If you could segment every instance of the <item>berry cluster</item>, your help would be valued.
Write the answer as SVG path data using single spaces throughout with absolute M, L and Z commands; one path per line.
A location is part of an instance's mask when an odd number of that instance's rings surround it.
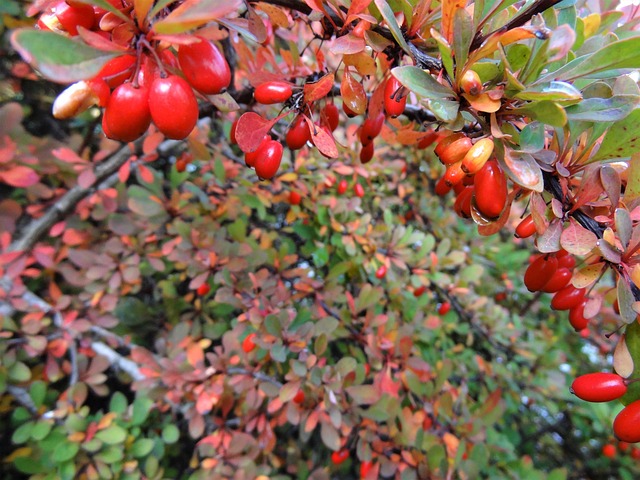
M 296 114 L 284 136 L 284 142 L 289 149 L 296 150 L 303 148 L 307 143 L 317 147 L 323 155 L 330 156 L 325 148 L 315 142 L 320 141 L 335 144 L 332 133 L 339 125 L 340 111 L 333 101 L 324 100 L 324 105 L 319 109 L 320 101 L 330 93 L 334 85 L 327 83 L 321 87 L 316 86 L 310 102 L 306 94 L 300 87 L 285 81 L 268 81 L 256 85 L 254 92 L 254 99 L 257 104 L 266 105 L 283 104 Z M 386 117 L 395 118 L 404 112 L 407 101 L 407 91 L 395 77 L 389 76 L 379 88 L 384 92 L 378 105 L 368 105 L 366 96 L 362 95 L 352 102 L 349 97 L 343 95 L 342 110 L 349 119 L 366 112 L 365 118 L 359 129 L 359 139 L 362 146 L 359 155 L 361 163 L 365 164 L 371 161 L 374 155 L 374 139 L 380 135 Z M 279 142 L 273 139 L 270 134 L 266 134 L 256 148 L 246 148 L 241 144 L 247 166 L 255 169 L 258 176 L 264 179 L 271 179 L 277 172 L 282 158 L 282 149 L 276 146 Z M 345 71 L 342 84 L 354 89 L 354 85 L 362 86 L 353 80 L 353 76 Z M 237 143 L 237 126 L 241 116 L 232 126 L 230 136 L 232 145 Z M 355 185 L 356 195 L 361 196 L 358 190 L 364 191 L 361 186 Z M 325 140 L 318 140 L 320 136 Z
M 463 218 L 470 218 L 474 215 L 489 220 L 499 217 L 507 204 L 508 191 L 507 186 L 507 178 L 496 159 L 492 157 L 494 148 L 494 141 L 488 137 L 481 138 L 474 142 L 462 131 L 438 138 L 435 152 L 442 164 L 446 166 L 445 172 L 436 185 L 436 193 L 441 196 L 446 195 L 452 188 L 456 194 L 454 209 L 457 215 Z M 433 141 L 433 136 L 428 135 L 421 141 L 425 143 Z
M 53 108 L 54 117 L 62 119 L 70 118 L 95 105 L 105 108 L 101 126 L 106 136 L 115 140 L 126 142 L 135 140 L 145 133 L 152 122 L 167 137 L 173 139 L 183 139 L 194 129 L 199 115 L 196 93 L 203 96 L 219 94 L 230 85 L 231 77 L 230 68 L 224 56 L 213 41 L 199 36 L 191 36 L 178 46 L 172 46 L 153 38 L 153 33 L 145 30 L 144 24 L 133 31 L 125 21 L 105 10 L 68 0 L 59 2 L 42 14 L 38 22 L 40 28 L 63 32 L 75 36 L 83 28 L 111 43 L 127 48 L 127 52 L 107 62 L 95 77 L 71 85 L 56 98 Z M 128 1 L 111 1 L 111 5 L 126 15 L 135 15 Z
M 573 275 L 573 269 L 575 265 L 575 258 L 563 249 L 556 253 L 533 256 L 530 264 L 525 273 L 524 282 L 529 291 L 550 293 L 554 294 L 551 301 L 551 307 L 555 310 L 569 310 L 569 321 L 576 331 L 581 331 L 587 328 L 588 322 L 584 315 L 584 311 L 587 301 L 585 288 L 575 288 L 570 282 Z

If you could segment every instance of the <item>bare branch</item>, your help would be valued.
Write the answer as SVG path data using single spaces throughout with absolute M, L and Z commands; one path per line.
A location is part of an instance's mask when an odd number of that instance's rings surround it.
M 102 342 L 95 341 L 91 343 L 92 350 L 99 355 L 106 357 L 109 361 L 110 365 L 117 367 L 126 373 L 135 381 L 140 381 L 145 379 L 146 377 L 141 373 L 137 364 L 131 360 L 126 358 Z

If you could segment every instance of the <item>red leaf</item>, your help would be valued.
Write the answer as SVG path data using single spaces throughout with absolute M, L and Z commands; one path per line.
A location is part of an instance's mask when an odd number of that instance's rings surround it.
M 96 177 L 92 168 L 85 168 L 80 174 L 78 178 L 78 184 L 81 188 L 86 189 L 92 185 L 96 181 Z
M 127 181 L 129 177 L 130 173 L 130 161 L 126 161 L 120 168 L 118 172 L 118 176 L 119 180 L 123 183 Z
M 311 140 L 322 154 L 329 158 L 338 158 L 338 151 L 337 146 L 333 137 L 328 131 L 323 128 L 313 124 L 309 118 L 305 117 L 305 120 L 310 128 L 311 136 Z
M 316 82 L 310 83 L 305 84 L 304 89 L 304 98 L 307 103 L 313 102 L 321 99 L 325 97 L 331 90 L 334 84 L 334 73 L 329 73 L 320 79 Z
M 353 0 L 349 7 L 347 16 L 348 18 L 353 15 L 357 15 L 365 11 L 369 6 L 372 0 Z M 347 20 L 346 24 L 347 23 L 351 20 Z
M 188 31 L 211 21 L 217 20 L 237 11 L 241 6 L 240 0 L 187 0 L 179 6 L 163 19 L 155 23 L 152 28 L 154 32 L 163 33 L 179 33 Z
M 152 183 L 154 179 L 153 174 L 150 169 L 149 169 L 143 165 L 139 165 L 138 168 L 140 175 L 141 179 L 145 182 L 148 183 Z
M 12 186 L 24 188 L 33 185 L 39 181 L 39 177 L 37 173 L 30 168 L 23 166 L 16 166 L 8 170 L 0 171 L 0 180 Z
M 255 151 L 261 143 L 264 137 L 271 129 L 278 119 L 268 120 L 253 112 L 246 112 L 239 118 L 236 130 L 236 139 L 241 150 L 246 153 Z
M 78 30 L 79 37 L 83 39 L 85 43 L 99 50 L 110 52 L 127 52 L 131 50 L 123 45 L 108 40 L 103 36 L 93 31 L 87 29 L 79 25 Z
M 364 40 L 353 35 L 348 34 L 342 36 L 335 39 L 331 46 L 331 50 L 332 54 L 340 55 L 345 54 L 353 54 L 361 52 L 365 49 L 366 44 Z

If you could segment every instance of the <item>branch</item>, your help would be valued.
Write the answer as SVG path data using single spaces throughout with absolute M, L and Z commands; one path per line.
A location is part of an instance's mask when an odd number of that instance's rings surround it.
M 252 377 L 258 380 L 274 384 L 279 388 L 283 388 L 283 383 L 272 377 L 260 372 L 253 372 L 243 368 L 235 367 L 231 367 L 226 370 L 226 374 L 232 374 L 247 375 Z
M 109 361 L 110 365 L 115 366 L 119 368 L 126 373 L 135 381 L 140 381 L 145 379 L 146 377 L 141 373 L 137 364 L 131 360 L 124 357 L 102 342 L 95 341 L 90 344 L 96 354 L 106 357 Z
M 22 233 L 21 237 L 13 241 L 7 251 L 29 251 L 41 237 L 48 232 L 51 227 L 65 217 L 82 200 L 91 193 L 104 182 L 115 181 L 117 178 L 117 170 L 130 158 L 131 154 L 129 147 L 125 145 L 116 152 L 106 161 L 96 166 L 94 172 L 96 179 L 90 186 L 84 188 L 77 185 L 72 188 L 57 201 L 43 216 L 30 222 Z M 110 178 L 113 174 L 114 178 Z

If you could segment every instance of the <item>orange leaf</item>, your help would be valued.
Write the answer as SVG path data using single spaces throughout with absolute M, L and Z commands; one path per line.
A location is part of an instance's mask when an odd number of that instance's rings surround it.
M 325 97 L 331 90 L 334 84 L 334 73 L 329 73 L 321 78 L 317 81 L 312 83 L 306 83 L 304 86 L 304 100 L 308 103 L 316 101 L 321 99 Z
M 443 0 L 441 10 L 442 10 L 441 33 L 443 37 L 447 40 L 449 44 L 453 44 L 453 33 L 454 29 L 453 27 L 455 12 L 459 9 L 464 8 L 466 4 L 466 0 Z
M 367 101 L 366 93 L 363 86 L 350 74 L 348 70 L 345 70 L 341 86 L 341 94 L 343 101 L 350 110 L 357 114 L 362 114 L 366 111 Z

